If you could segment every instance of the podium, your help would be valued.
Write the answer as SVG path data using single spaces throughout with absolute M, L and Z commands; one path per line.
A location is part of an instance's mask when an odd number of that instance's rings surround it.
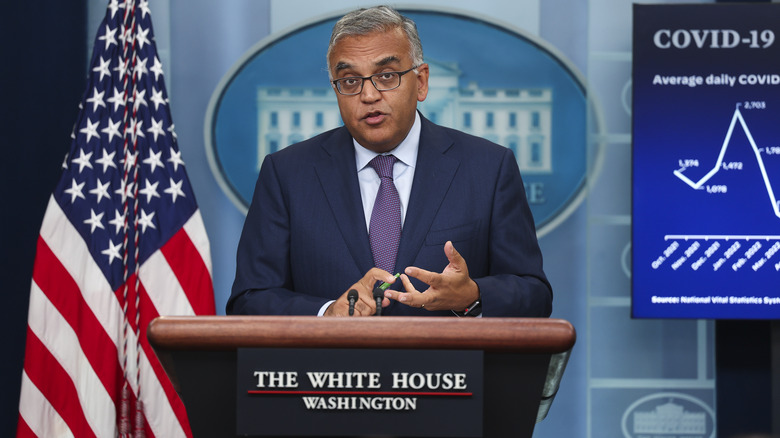
M 477 352 L 480 358 L 481 412 L 446 420 L 465 424 L 481 418 L 478 435 L 486 438 L 531 437 L 536 423 L 545 417 L 555 395 L 576 337 L 574 327 L 566 320 L 538 318 L 373 317 L 361 318 L 320 318 L 311 316 L 203 316 L 199 317 L 160 317 L 150 323 L 147 336 L 186 407 L 194 437 L 268 436 L 237 433 L 238 371 L 239 357 L 243 351 L 259 351 L 260 355 L 289 350 L 299 352 L 333 350 L 333 357 L 346 352 L 368 358 L 371 352 L 398 355 L 420 352 L 432 352 L 443 355 L 447 352 Z M 330 431 L 324 424 L 313 434 L 295 434 L 279 433 L 279 436 L 394 436 L 380 430 L 362 429 L 362 433 L 350 435 Z M 257 421 L 267 425 L 276 422 L 305 422 L 307 418 L 281 418 L 278 414 L 265 417 L 261 411 L 253 413 Z M 385 412 L 383 417 L 391 424 L 403 421 L 392 417 L 393 412 Z M 359 410 L 348 415 L 363 415 Z

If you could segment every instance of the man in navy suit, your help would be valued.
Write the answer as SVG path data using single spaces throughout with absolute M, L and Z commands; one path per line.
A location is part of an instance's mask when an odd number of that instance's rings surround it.
M 386 6 L 349 12 L 335 25 L 326 58 L 344 125 L 265 157 L 238 247 L 236 277 L 227 307 L 228 314 L 278 314 L 344 316 L 353 313 L 357 316 L 392 315 L 550 316 L 553 291 L 543 271 L 542 257 L 515 157 L 511 150 L 476 137 L 431 123 L 417 112 L 417 102 L 427 98 L 429 67 L 423 61 L 422 48 L 414 22 Z M 400 211 L 400 238 L 376 243 L 368 234 L 384 231 L 370 219 L 381 201 L 382 213 Z M 377 192 L 384 183 L 371 163 L 377 155 L 392 155 L 390 184 L 394 207 L 386 207 Z M 390 264 L 381 270 L 372 252 L 390 250 Z M 380 309 L 372 292 L 379 281 L 393 284 L 380 299 Z M 348 290 L 357 290 L 358 299 L 349 304 Z M 393 272 L 402 273 L 396 282 Z

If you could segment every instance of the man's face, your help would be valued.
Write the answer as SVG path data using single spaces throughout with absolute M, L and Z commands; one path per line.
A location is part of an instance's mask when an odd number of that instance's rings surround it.
M 337 99 L 341 115 L 346 127 L 359 144 L 373 151 L 381 153 L 392 150 L 406 137 L 414 122 L 417 103 L 427 97 L 429 69 L 426 63 L 417 68 L 419 75 L 412 71 L 402 76 L 400 86 L 394 90 L 378 91 L 369 79 L 364 82 L 362 92 L 356 95 L 346 96 L 337 92 Z M 361 36 L 351 36 L 343 38 L 334 46 L 329 59 L 334 79 L 357 76 L 363 77 L 378 73 L 394 71 L 404 71 L 414 66 L 410 54 L 410 43 L 401 29 L 395 29 L 385 32 L 377 32 Z

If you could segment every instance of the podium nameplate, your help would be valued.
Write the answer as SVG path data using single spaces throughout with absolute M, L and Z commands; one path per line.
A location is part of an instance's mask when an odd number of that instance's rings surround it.
M 483 430 L 483 351 L 425 350 L 241 348 L 237 352 L 237 434 L 242 435 L 265 436 L 346 436 L 381 435 L 427 437 L 482 437 Z

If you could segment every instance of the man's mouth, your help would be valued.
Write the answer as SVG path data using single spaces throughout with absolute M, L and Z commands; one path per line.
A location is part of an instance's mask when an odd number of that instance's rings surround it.
M 379 111 L 374 111 L 366 114 L 363 118 L 364 121 L 370 125 L 378 124 L 382 122 L 385 118 L 385 114 Z

